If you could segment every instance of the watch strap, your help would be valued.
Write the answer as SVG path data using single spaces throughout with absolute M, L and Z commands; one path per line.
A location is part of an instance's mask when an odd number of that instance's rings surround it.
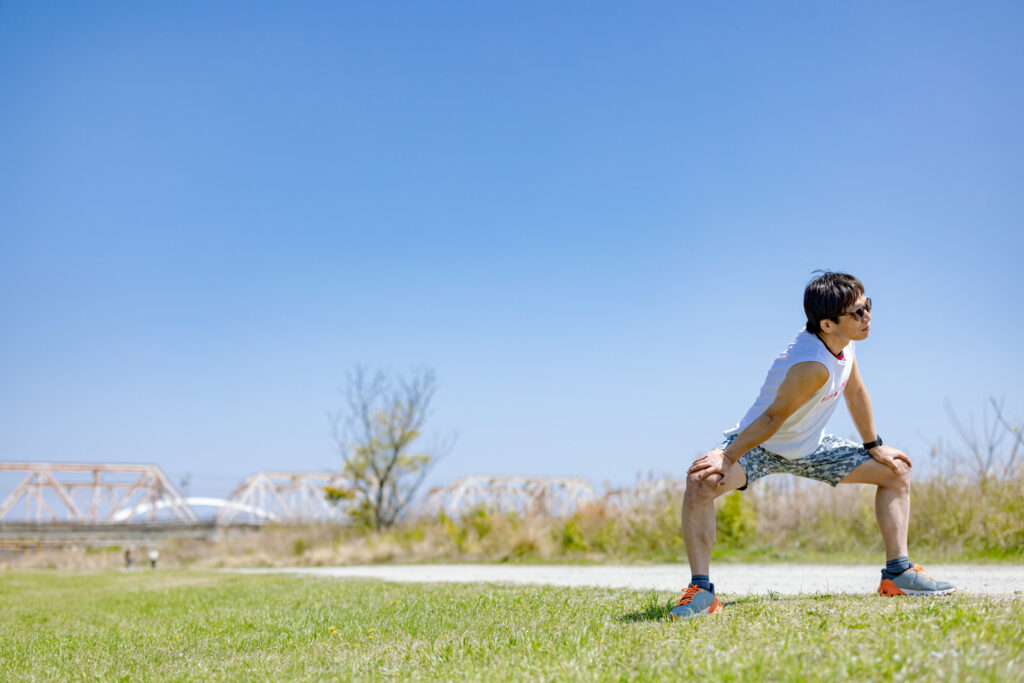
M 870 450 L 875 447 L 883 445 L 883 441 L 880 436 L 876 435 L 876 440 L 869 442 L 864 442 L 862 447 L 866 450 Z

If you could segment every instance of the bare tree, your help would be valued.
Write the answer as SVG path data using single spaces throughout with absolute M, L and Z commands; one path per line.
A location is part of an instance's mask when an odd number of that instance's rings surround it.
M 1005 464 L 1005 473 L 1011 473 L 1016 464 L 1017 457 L 1022 446 L 1024 446 L 1024 427 L 1021 423 L 1015 424 L 1011 424 L 1004 414 L 1002 406 L 1002 401 L 998 402 L 993 398 L 990 398 L 991 404 L 995 413 L 995 418 L 1013 438 L 1013 445 Z
M 947 399 L 946 404 L 947 413 L 966 452 L 949 448 L 940 442 L 933 447 L 933 453 L 944 452 L 969 465 L 977 479 L 984 481 L 991 478 L 1008 477 L 1013 475 L 1024 440 L 1021 424 L 1013 424 L 1004 416 L 1003 401 L 998 401 L 993 397 L 989 398 L 990 415 L 988 410 L 982 416 L 980 423 L 976 422 L 972 413 L 965 422 L 958 417 Z M 1012 440 L 1008 447 L 1003 447 L 1007 436 Z
M 431 370 L 414 371 L 407 376 L 390 375 L 378 370 L 371 377 L 364 368 L 359 367 L 348 374 L 346 390 L 348 413 L 330 416 L 334 438 L 343 462 L 343 473 L 350 482 L 353 490 L 328 490 L 329 498 L 350 500 L 353 514 L 369 527 L 379 530 L 392 526 L 402 515 L 430 470 L 450 447 L 451 439 L 439 441 L 419 451 L 413 447 L 421 441 L 422 432 L 437 385 L 435 373 Z

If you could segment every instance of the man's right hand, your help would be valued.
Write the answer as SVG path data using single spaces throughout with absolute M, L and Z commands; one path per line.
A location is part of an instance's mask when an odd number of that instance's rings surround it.
M 716 448 L 694 461 L 686 474 L 693 474 L 698 481 L 707 479 L 709 484 L 722 485 L 733 463 L 725 455 L 725 451 L 720 448 Z

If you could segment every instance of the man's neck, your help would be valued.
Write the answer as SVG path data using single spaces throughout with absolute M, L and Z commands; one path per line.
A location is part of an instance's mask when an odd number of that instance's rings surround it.
M 822 341 L 834 356 L 839 357 L 842 353 L 849 342 L 837 335 L 828 333 L 822 331 L 817 334 L 818 338 Z

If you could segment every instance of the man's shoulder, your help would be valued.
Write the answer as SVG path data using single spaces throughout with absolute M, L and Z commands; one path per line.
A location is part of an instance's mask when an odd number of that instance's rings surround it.
M 797 362 L 790 366 L 787 372 L 787 379 L 792 378 L 802 383 L 817 383 L 819 386 L 827 380 L 830 375 L 829 368 L 818 360 L 806 360 Z
M 800 397 L 799 404 L 805 403 L 823 386 L 828 382 L 830 375 L 829 369 L 823 364 L 816 360 L 806 360 L 794 364 L 789 367 L 779 391 L 780 395 L 784 392 L 789 397 Z
M 816 335 L 810 333 L 804 328 L 797 334 L 795 338 L 781 355 L 784 357 L 814 357 L 819 355 L 820 349 L 823 345 Z

